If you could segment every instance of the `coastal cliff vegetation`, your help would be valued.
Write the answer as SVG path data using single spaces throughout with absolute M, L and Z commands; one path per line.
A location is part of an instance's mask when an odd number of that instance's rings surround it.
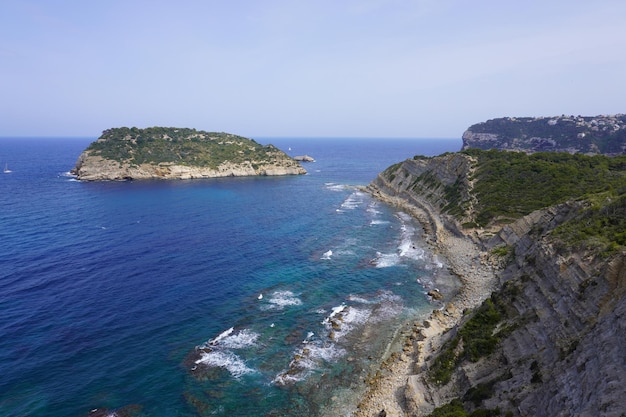
M 467 285 L 489 287 L 477 270 L 492 269 L 493 288 L 469 299 L 467 294 L 456 298 L 442 311 L 435 311 L 407 344 L 415 349 L 414 373 L 407 373 L 403 408 L 407 415 L 452 416 L 619 415 L 626 407 L 622 388 L 626 381 L 621 370 L 626 364 L 621 334 L 623 327 L 621 318 L 626 312 L 626 155 L 613 156 L 547 152 L 528 153 L 499 150 L 466 149 L 460 152 L 431 157 L 418 156 L 389 167 L 368 186 L 369 191 L 384 200 L 416 212 L 438 248 L 444 250 L 451 262 L 471 262 L 473 266 L 453 267 Z M 459 238 L 476 246 L 477 256 L 459 250 Z M 463 307 L 463 313 L 455 317 L 456 307 Z
M 601 193 L 607 199 L 615 198 L 623 193 L 626 186 L 626 156 L 610 157 L 602 155 L 590 156 L 579 154 L 553 153 L 547 152 L 531 154 L 493 150 L 483 151 L 474 149 L 462 152 L 476 159 L 473 189 L 477 202 L 475 209 L 475 223 L 484 226 L 495 220 L 506 222 L 519 218 L 535 210 L 561 203 L 571 199 L 588 198 Z M 602 204 L 602 200 L 597 200 L 597 204 Z
M 595 239 L 595 246 L 604 249 L 626 244 L 624 236 L 624 201 L 626 197 L 626 156 L 610 157 L 606 156 L 544 152 L 531 154 L 494 150 L 469 149 L 456 154 L 449 154 L 434 158 L 418 157 L 390 167 L 381 175 L 391 183 L 395 183 L 405 191 L 425 196 L 435 203 L 443 213 L 451 215 L 467 228 L 496 226 L 510 223 L 534 211 L 572 200 L 588 200 L 588 208 L 579 219 L 560 229 L 559 234 L 566 242 L 581 244 Z M 441 176 L 441 164 L 446 165 L 455 164 L 465 167 L 452 177 Z

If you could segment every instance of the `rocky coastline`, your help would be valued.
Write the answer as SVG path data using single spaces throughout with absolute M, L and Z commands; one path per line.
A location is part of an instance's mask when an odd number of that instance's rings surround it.
M 155 127 L 143 129 L 122 127 L 105 130 L 100 137 L 85 149 L 70 172 L 79 180 L 90 181 L 160 180 L 255 176 L 306 175 L 306 170 L 294 159 L 272 145 L 263 146 L 250 139 L 227 133 L 198 131 L 194 129 Z
M 590 202 L 583 199 L 572 199 L 532 211 L 521 217 L 479 226 L 471 220 L 480 203 L 475 193 L 478 161 L 470 155 L 457 153 L 431 158 L 416 157 L 389 167 L 364 189 L 375 197 L 408 212 L 423 225 L 427 242 L 462 283 L 459 292 L 450 297 L 427 317 L 401 329 L 402 343 L 366 380 L 366 389 L 352 417 L 393 416 L 426 416 L 439 407 L 454 407 L 459 416 L 480 410 L 485 415 L 529 416 L 543 415 L 566 416 L 622 416 L 626 405 L 623 387 L 626 383 L 626 353 L 623 318 L 626 314 L 626 251 L 617 242 L 605 252 L 598 252 L 594 242 L 574 246 L 559 237 L 559 228 L 593 215 Z M 611 206 L 603 212 L 604 219 L 622 225 L 626 206 L 625 198 L 613 197 Z M 449 214 L 462 204 L 464 212 Z M 483 325 L 480 333 L 470 333 Z
M 403 339 L 401 351 L 392 354 L 382 363 L 379 371 L 367 380 L 367 388 L 352 416 L 357 417 L 369 417 L 383 415 L 390 417 L 405 416 L 417 411 L 426 412 L 432 410 L 430 397 L 437 394 L 430 391 L 420 380 L 419 374 L 425 369 L 427 359 L 444 343 L 446 331 L 459 324 L 466 310 L 476 308 L 486 299 L 497 286 L 496 273 L 499 269 L 498 264 L 472 237 L 461 234 L 457 228 L 450 229 L 449 219 L 443 218 L 427 199 L 414 200 L 410 203 L 405 199 L 387 194 L 372 183 L 365 190 L 379 200 L 408 212 L 420 222 L 425 232 L 425 237 L 433 252 L 445 259 L 449 268 L 460 280 L 462 285 L 458 293 L 445 304 L 444 308 L 435 310 L 423 321 L 414 323 L 410 329 L 402 332 Z

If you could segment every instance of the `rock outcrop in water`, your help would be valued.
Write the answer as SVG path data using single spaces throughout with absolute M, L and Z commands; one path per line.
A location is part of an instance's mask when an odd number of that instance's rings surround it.
M 249 139 L 226 133 L 213 133 L 186 129 L 154 127 L 145 129 L 129 128 L 119 128 L 107 130 L 81 154 L 72 172 L 80 180 L 90 181 L 140 179 L 184 179 L 238 176 L 256 176 L 297 175 L 307 173 L 299 163 L 272 145 L 263 146 Z
M 609 154 L 613 155 L 626 154 L 626 114 L 587 117 L 579 116 L 531 117 L 514 118 L 516 117 L 497 118 L 473 125 L 463 134 L 463 149 L 477 148 L 485 150 L 490 149 L 497 149 L 530 152 L 549 151 L 575 153 L 598 154 Z
M 368 186 L 370 192 L 389 202 L 419 210 L 421 219 L 439 247 L 447 247 L 448 254 L 465 251 L 454 242 L 445 242 L 452 237 L 460 237 L 459 242 L 473 242 L 483 253 L 469 260 L 474 265 L 460 269 L 477 279 L 465 281 L 480 285 L 481 281 L 475 272 L 492 264 L 496 273 L 495 291 L 482 289 L 481 299 L 468 302 L 481 306 L 453 320 L 454 304 L 434 314 L 424 326 L 419 325 L 407 339 L 408 351 L 414 352 L 414 365 L 404 377 L 404 397 L 399 406 L 406 415 L 422 416 L 444 406 L 462 416 L 479 409 L 490 415 L 527 416 L 622 416 L 626 407 L 626 240 L 626 164 L 622 159 L 610 160 L 614 168 L 597 174 L 616 178 L 619 189 L 609 197 L 600 190 L 587 189 L 585 195 L 520 215 L 513 219 L 493 213 L 485 227 L 476 227 L 476 217 L 481 209 L 481 193 L 494 192 L 495 188 L 485 189 L 490 174 L 484 171 L 488 163 L 480 152 L 449 154 L 433 158 L 418 157 L 390 167 Z M 365 405 L 368 396 L 356 415 L 365 415 L 383 405 L 382 401 Z M 433 323 L 454 323 L 450 329 L 432 332 Z M 453 303 L 462 308 L 469 303 L 457 299 Z M 385 381 L 376 386 L 385 388 Z

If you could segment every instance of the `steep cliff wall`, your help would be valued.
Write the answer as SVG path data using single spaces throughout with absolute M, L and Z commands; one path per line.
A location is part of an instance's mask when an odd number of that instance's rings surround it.
M 535 211 L 507 225 L 492 224 L 488 229 L 471 229 L 461 224 L 471 219 L 476 197 L 473 193 L 477 160 L 465 154 L 451 154 L 433 158 L 416 158 L 390 167 L 368 186 L 371 192 L 391 202 L 419 208 L 424 224 L 438 237 L 442 229 L 471 240 L 493 258 L 499 258 L 502 268 L 497 274 L 498 287 L 479 309 L 461 318 L 453 328 L 441 335 L 441 341 L 433 352 L 417 352 L 426 358 L 409 378 L 405 390 L 405 410 L 408 415 L 425 415 L 454 400 L 464 414 L 479 409 L 510 416 L 621 416 L 626 410 L 626 335 L 624 317 L 626 313 L 626 252 L 623 247 L 607 252 L 598 252 L 581 247 L 571 248 L 555 232 L 559 226 L 576 218 L 591 204 L 583 200 L 567 202 Z
M 459 373 L 467 383 L 460 391 L 468 390 L 481 384 L 491 386 L 480 406 L 493 409 L 511 410 L 513 415 L 530 416 L 544 415 L 557 416 L 578 416 L 621 415 L 626 409 L 626 335 L 623 318 L 626 311 L 626 252 L 622 251 L 603 256 L 565 248 L 549 233 L 583 209 L 581 203 L 569 203 L 536 212 L 507 227 L 486 243 L 491 246 L 505 244 L 511 247 L 515 255 L 510 264 L 500 275 L 502 287 L 496 294 L 509 309 L 501 326 L 510 325 L 515 329 L 503 338 L 498 349 L 477 363 L 466 362 L 460 366 Z

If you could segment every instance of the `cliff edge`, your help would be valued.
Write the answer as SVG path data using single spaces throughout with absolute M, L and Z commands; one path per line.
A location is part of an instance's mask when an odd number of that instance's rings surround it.
M 464 284 L 463 291 L 442 310 L 435 311 L 422 323 L 416 323 L 406 337 L 402 353 L 386 361 L 376 377 L 369 380 L 369 389 L 354 416 L 367 416 L 385 409 L 386 415 L 411 416 L 437 415 L 570 416 L 621 416 L 626 408 L 626 326 L 623 319 L 626 312 L 626 157 L 543 154 L 530 155 L 510 152 L 472 150 L 431 158 L 417 157 L 389 167 L 367 187 L 373 195 L 410 211 L 424 224 L 434 249 L 443 253 Z
M 236 176 L 255 176 L 294 175 L 305 174 L 306 170 L 296 161 L 272 145 L 263 146 L 250 139 L 226 133 L 216 133 L 200 131 L 193 129 L 153 127 L 148 129 L 128 128 L 107 129 L 80 155 L 72 172 L 80 180 L 91 181 L 141 179 L 185 179 Z
M 603 115 L 590 117 L 586 116 L 522 117 L 509 117 L 493 119 L 470 126 L 463 134 L 463 150 L 474 148 L 486 150 L 495 149 L 534 152 L 548 151 L 574 153 L 615 155 L 626 154 L 626 115 L 622 114 L 608 116 Z

